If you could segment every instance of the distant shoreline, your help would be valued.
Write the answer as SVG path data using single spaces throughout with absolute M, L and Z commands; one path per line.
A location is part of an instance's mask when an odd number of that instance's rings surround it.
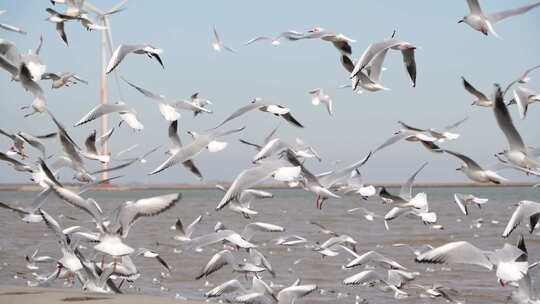
M 133 184 L 129 185 L 125 184 L 106 184 L 93 187 L 90 190 L 103 191 L 130 191 L 137 190 L 141 191 L 148 190 L 210 190 L 215 189 L 215 183 L 197 184 Z M 432 183 L 423 183 L 415 183 L 415 187 L 426 188 L 457 188 L 480 187 L 500 188 L 509 187 L 532 187 L 538 183 L 524 182 L 513 182 L 500 185 L 489 184 L 471 183 L 438 182 Z M 0 191 L 13 191 L 30 192 L 37 191 L 41 189 L 38 185 L 32 184 L 0 184 Z M 289 188 L 282 185 L 267 184 L 255 187 L 261 189 L 291 190 L 296 188 Z M 401 183 L 391 182 L 393 183 L 372 183 L 373 186 L 378 187 L 383 186 L 391 188 L 400 187 Z M 81 186 L 78 184 L 66 184 L 67 186 L 74 187 Z M 229 183 L 220 183 L 218 184 L 229 186 Z

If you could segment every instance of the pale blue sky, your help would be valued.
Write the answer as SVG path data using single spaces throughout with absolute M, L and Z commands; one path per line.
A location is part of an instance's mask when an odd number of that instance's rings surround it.
M 333 160 L 356 161 L 385 140 L 398 128 L 398 119 L 422 127 L 442 127 L 468 115 L 471 119 L 458 129 L 463 137 L 444 146 L 468 155 L 484 166 L 494 162 L 493 154 L 503 149 L 506 143 L 489 109 L 470 107 L 472 97 L 462 88 L 460 76 L 464 75 L 479 89 L 491 95 L 493 82 L 507 83 L 527 68 L 540 63 L 540 9 L 495 25 L 502 39 L 487 37 L 458 22 L 467 12 L 466 1 L 401 1 L 381 0 L 359 1 L 152 1 L 130 0 L 127 10 L 111 18 L 114 43 L 148 43 L 164 49 L 163 58 L 166 69 L 142 56 L 131 56 L 118 67 L 119 74 L 148 89 L 175 98 L 186 98 L 196 91 L 213 101 L 214 114 L 196 117 L 185 112 L 179 126 L 184 130 L 203 130 L 211 127 L 256 96 L 291 107 L 294 115 L 307 127 L 301 130 L 283 123 L 277 136 L 292 141 L 298 136 L 316 147 L 324 159 L 322 163 L 310 162 L 306 165 L 316 172 L 330 169 Z M 51 90 L 49 82 L 43 82 L 49 108 L 69 127 L 99 102 L 100 32 L 86 32 L 79 24 L 70 23 L 65 26 L 71 46 L 64 47 L 52 24 L 44 21 L 49 1 L 1 1 L 0 8 L 9 11 L 0 17 L 0 21 L 22 27 L 30 33 L 26 36 L 2 31 L 0 37 L 13 41 L 23 53 L 36 46 L 41 32 L 45 40 L 41 55 L 50 72 L 72 71 L 89 80 L 91 84 Z M 349 80 L 339 61 L 339 54 L 331 44 L 316 40 L 287 43 L 274 47 L 265 42 L 244 47 L 243 42 L 257 35 L 273 35 L 288 29 L 303 31 L 317 26 L 342 33 L 357 40 L 352 46 L 355 59 L 371 43 L 387 37 L 397 28 L 399 37 L 417 45 L 418 85 L 412 89 L 399 54 L 392 51 L 386 58 L 383 82 L 391 91 L 357 95 L 337 87 Z M 425 160 L 431 163 L 419 177 L 418 181 L 466 181 L 465 177 L 454 170 L 460 162 L 449 156 L 429 153 L 419 145 L 402 142 L 380 152 L 363 169 L 367 179 L 373 181 L 402 181 Z M 166 134 L 167 123 L 161 116 L 156 105 L 122 83 L 123 98 L 138 111 L 145 130 L 137 134 L 124 127 L 112 137 L 112 153 L 140 142 L 147 148 L 169 144 Z M 1 121 L 0 127 L 9 131 L 22 130 L 36 134 L 53 130 L 53 125 L 45 115 L 24 119 L 18 107 L 31 103 L 31 97 L 2 70 L 0 74 Z M 238 136 L 229 136 L 229 148 L 218 154 L 202 153 L 196 161 L 206 179 L 232 179 L 248 165 L 255 151 L 237 142 Z M 151 178 L 145 175 L 166 159 L 162 151 L 153 155 L 147 164 L 126 170 L 125 181 L 197 183 L 196 179 L 180 165 Z M 251 113 L 228 127 L 247 126 L 241 137 L 259 142 L 279 121 L 265 113 Z M 533 146 L 540 146 L 538 127 L 539 108 L 533 105 L 526 121 L 518 121 L 515 109 L 511 110 L 525 142 Z M 324 108 L 312 106 L 307 91 L 320 86 L 334 99 L 335 117 L 329 117 Z M 217 53 L 211 48 L 213 24 L 217 27 L 225 43 L 238 50 L 238 54 Z M 490 12 L 526 4 L 526 0 L 482 1 L 483 10 Z M 25 174 L 15 173 L 4 164 L 0 164 L 0 182 L 26 181 Z M 68 130 L 81 144 L 88 133 L 100 124 L 92 123 Z M 530 87 L 540 90 L 540 75 L 535 74 Z M 119 99 L 111 77 L 111 103 Z M 59 153 L 59 147 L 55 139 L 48 145 L 50 152 Z M 103 9 L 113 5 L 114 1 L 95 1 Z M 0 145 L 6 149 L 10 141 L 0 137 Z M 507 176 L 523 181 L 519 175 L 502 172 Z M 109 121 L 115 123 L 119 120 L 114 114 Z M 189 140 L 183 132 L 182 137 L 185 142 Z M 88 167 L 96 166 L 87 160 Z

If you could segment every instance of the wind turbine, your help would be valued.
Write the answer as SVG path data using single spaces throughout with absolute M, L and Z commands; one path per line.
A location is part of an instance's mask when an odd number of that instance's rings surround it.
M 124 9 L 124 6 L 129 0 L 124 0 L 107 11 L 103 11 L 87 1 L 84 2 L 84 9 L 96 14 L 98 19 L 105 28 L 101 34 L 101 64 L 102 68 L 101 75 L 100 102 L 102 104 L 108 104 L 108 87 L 106 69 L 108 61 L 114 50 L 113 45 L 110 23 L 108 17 L 108 16 L 118 12 Z M 105 134 L 108 130 L 108 118 L 105 114 L 101 119 L 101 135 Z M 120 99 L 122 99 L 118 76 L 115 70 L 114 72 L 114 77 Z M 108 154 L 109 152 L 108 142 L 104 142 L 102 154 Z M 102 179 L 108 179 L 108 172 L 102 172 Z M 107 169 L 109 163 L 102 163 L 102 169 Z

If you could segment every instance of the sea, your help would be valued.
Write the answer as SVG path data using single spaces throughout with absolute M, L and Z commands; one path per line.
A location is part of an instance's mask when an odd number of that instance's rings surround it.
M 329 199 L 321 210 L 315 209 L 315 195 L 298 189 L 272 189 L 273 198 L 252 201 L 252 208 L 259 213 L 247 218 L 226 208 L 219 211 L 214 210 L 224 193 L 216 189 L 111 191 L 103 190 L 86 192 L 82 196 L 94 198 L 101 206 L 106 214 L 126 201 L 179 192 L 183 195 L 182 200 L 173 208 L 157 216 L 139 218 L 133 226 L 125 242 L 133 248 L 146 248 L 157 252 L 171 267 L 170 274 L 154 259 L 139 256 L 133 258 L 141 275 L 137 281 L 122 284 L 123 293 L 140 293 L 178 299 L 205 299 L 204 293 L 221 283 L 236 278 L 248 287 L 252 281 L 243 274 L 233 272 L 231 266 L 227 265 L 207 278 L 194 279 L 213 255 L 224 248 L 222 244 L 209 246 L 200 251 L 173 239 L 175 232 L 172 228 L 179 217 L 186 227 L 199 215 L 203 216 L 201 223 L 195 227 L 193 238 L 212 232 L 217 221 L 240 234 L 249 222 L 271 223 L 285 228 L 284 232 L 259 232 L 251 240 L 262 253 L 266 255 L 275 270 L 276 277 L 264 272 L 260 276 L 277 290 L 290 285 L 299 278 L 302 284 L 317 284 L 318 290 L 295 303 L 445 303 L 445 299 L 429 299 L 414 284 L 429 286 L 436 283 L 459 292 L 459 300 L 468 303 L 506 303 L 515 286 L 500 286 L 494 271 L 472 265 L 429 265 L 416 263 L 414 253 L 406 247 L 392 246 L 397 243 L 405 243 L 414 247 L 426 244 L 437 246 L 454 241 L 467 241 L 484 250 L 496 250 L 506 243 L 515 244 L 520 234 L 524 235 L 531 263 L 540 259 L 539 237 L 534 231 L 531 235 L 523 224 L 508 238 L 500 237 L 519 200 L 540 201 L 540 189 L 527 187 L 468 187 L 464 188 L 442 187 L 438 188 L 414 188 L 414 193 L 426 192 L 430 209 L 437 213 L 439 227 L 428 226 L 415 217 L 401 217 L 389 222 L 389 230 L 385 228 L 382 216 L 393 207 L 375 196 L 365 200 L 356 196 L 345 196 L 341 199 Z M 39 247 L 39 254 L 59 258 L 61 254 L 56 237 L 43 223 L 25 223 L 13 212 L 0 208 L 0 281 L 2 285 L 34 285 L 36 274 L 50 274 L 55 270 L 56 264 L 40 264 L 40 270 L 26 269 L 25 255 L 30 255 Z M 386 270 L 376 265 L 365 265 L 351 269 L 344 269 L 344 265 L 352 259 L 352 255 L 342 250 L 338 256 L 324 257 L 312 249 L 331 237 L 309 222 L 316 222 L 336 233 L 349 235 L 357 241 L 356 250 L 359 254 L 373 250 L 395 260 L 412 272 L 418 272 L 419 276 L 403 289 L 409 296 L 402 299 L 394 299 L 394 293 L 378 286 L 346 286 L 342 283 L 345 278 L 370 268 L 386 277 Z M 42 208 L 58 220 L 62 228 L 77 225 L 92 229 L 94 225 L 85 213 L 66 204 L 52 194 Z M 0 201 L 18 207 L 30 206 L 36 192 L 0 191 Z M 481 207 L 469 206 L 469 216 L 462 214 L 454 200 L 454 193 L 470 194 L 490 200 Z M 276 245 L 276 239 L 289 235 L 298 235 L 307 239 L 308 243 L 291 247 Z M 347 210 L 361 206 L 379 215 L 369 222 L 359 213 L 350 215 Z M 93 244 L 77 240 L 85 255 L 101 261 L 101 256 L 92 249 Z M 78 281 L 71 287 L 60 279 L 46 286 L 66 288 L 82 288 Z M 250 257 L 247 253 L 241 250 L 234 254 L 239 261 Z M 231 301 L 233 294 L 224 296 L 213 301 Z M 390 193 L 400 193 L 398 188 L 389 188 Z M 530 270 L 533 280 L 535 270 Z

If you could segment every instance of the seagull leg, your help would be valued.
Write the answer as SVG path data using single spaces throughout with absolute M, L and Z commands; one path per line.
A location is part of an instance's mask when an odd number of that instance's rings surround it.
M 101 267 L 99 268 L 103 269 L 105 260 L 105 255 L 102 255 L 101 263 Z
M 319 209 L 319 205 L 320 195 L 318 195 L 316 201 L 316 208 Z
M 125 279 L 121 279 L 123 280 L 119 283 L 118 288 L 119 290 L 121 288 L 123 284 L 126 280 Z

